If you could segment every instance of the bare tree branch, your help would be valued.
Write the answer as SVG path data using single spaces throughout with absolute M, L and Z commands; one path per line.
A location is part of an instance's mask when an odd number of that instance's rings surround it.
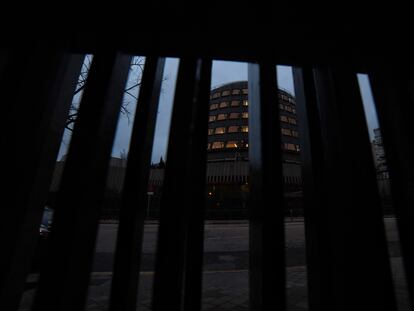
M 131 102 L 137 100 L 137 96 L 135 92 L 131 92 L 140 86 L 145 63 L 145 58 L 137 56 L 138 57 L 134 57 L 130 65 L 130 77 L 126 86 L 124 99 L 121 105 L 120 113 L 127 118 L 129 124 L 130 120 L 131 112 L 129 108 Z M 82 93 L 86 86 L 88 74 L 92 63 L 93 56 L 87 55 L 83 64 L 81 72 L 79 76 L 77 86 L 75 91 L 73 95 L 76 96 L 76 95 L 81 96 Z M 69 114 L 67 118 L 65 126 L 69 131 L 73 131 L 73 126 L 78 116 L 79 110 L 78 103 L 74 101 L 71 106 L 69 110 Z
M 85 87 L 86 83 L 84 83 L 84 84 L 80 86 L 75 90 L 74 95 L 75 95 L 81 92 Z
M 140 85 L 141 83 L 142 82 L 138 82 L 133 85 L 125 89 L 125 92 L 127 92 L 136 87 Z

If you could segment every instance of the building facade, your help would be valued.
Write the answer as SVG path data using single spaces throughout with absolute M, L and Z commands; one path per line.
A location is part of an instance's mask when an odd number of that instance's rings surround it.
M 248 179 L 249 175 L 249 158 L 248 154 L 249 140 L 249 114 L 248 85 L 247 81 L 240 81 L 222 85 L 211 90 L 208 121 L 207 168 L 207 185 L 206 189 L 207 205 L 207 215 L 213 217 L 227 216 L 231 218 L 247 216 L 246 203 L 249 191 Z M 283 152 L 283 168 L 285 184 L 285 194 L 294 198 L 294 193 L 300 193 L 301 187 L 301 170 L 299 136 L 295 98 L 287 91 L 275 88 L 275 92 L 278 92 L 278 106 L 280 114 L 281 148 Z
M 218 161 L 248 160 L 248 94 L 247 81 L 241 81 L 223 85 L 212 90 L 210 96 L 208 139 L 208 162 Z M 279 108 L 282 140 L 283 159 L 285 163 L 292 163 L 296 164 L 300 163 L 300 156 L 299 135 L 297 122 L 295 98 L 286 91 L 279 89 L 278 94 L 279 102 L 277 103 Z
M 377 179 L 378 184 L 379 192 L 383 200 L 389 205 L 391 205 L 389 201 L 391 193 L 390 186 L 390 181 L 387 163 L 386 158 L 381 132 L 379 128 L 374 129 L 374 138 L 372 141 L 372 146 Z M 387 211 L 391 210 L 389 207 Z
M 249 157 L 248 153 L 249 141 L 249 109 L 247 81 L 240 81 L 222 85 L 211 90 L 209 107 L 208 124 L 207 164 L 206 179 L 206 218 L 243 218 L 248 217 L 246 203 L 249 193 Z M 285 192 L 286 197 L 290 198 L 287 202 L 288 209 L 290 204 L 295 208 L 295 200 L 301 193 L 301 170 L 299 136 L 295 99 L 288 91 L 274 89 L 278 92 L 278 106 L 280 114 L 281 147 L 282 151 Z M 109 165 L 108 177 L 104 205 L 104 217 L 111 218 L 116 218 L 119 212 L 119 207 L 126 167 L 126 159 L 112 158 Z M 165 169 L 165 164 L 161 157 L 160 163 L 152 164 L 149 175 L 147 215 L 152 218 L 157 218 L 159 214 L 159 208 Z M 56 165 L 55 174 L 50 191 L 53 195 L 57 191 L 65 161 L 65 156 Z

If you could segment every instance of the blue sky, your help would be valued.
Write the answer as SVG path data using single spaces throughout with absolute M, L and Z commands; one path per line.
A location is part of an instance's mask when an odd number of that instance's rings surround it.
M 362 99 L 368 126 L 369 134 L 372 141 L 374 135 L 373 130 L 379 127 L 379 125 L 375 108 L 373 97 L 371 90 L 368 76 L 365 74 L 358 74 L 358 81 L 360 86 L 361 94 Z
M 169 130 L 170 119 L 174 94 L 176 78 L 178 67 L 178 59 L 168 58 L 166 64 L 164 71 L 164 80 L 160 97 L 159 110 L 157 116 L 157 121 L 152 158 L 152 162 L 157 163 L 161 156 L 165 159 Z M 218 85 L 235 81 L 247 80 L 247 63 L 220 61 L 213 61 L 212 76 L 211 86 L 214 87 Z M 130 102 L 129 109 L 132 113 L 129 119 L 122 114 L 118 123 L 116 135 L 112 152 L 112 156 L 119 157 L 122 152 L 128 152 L 129 141 L 136 104 L 134 98 L 125 98 Z M 370 136 L 372 136 L 373 130 L 378 124 L 369 85 L 369 81 L 366 75 L 358 75 L 358 80 L 360 84 L 362 97 L 367 118 Z M 278 80 L 278 86 L 290 92 L 294 95 L 294 88 L 291 67 L 285 66 L 277 66 Z M 66 131 L 58 158 L 65 154 L 71 134 Z M 135 88 L 134 96 L 138 95 L 139 89 Z M 131 75 L 131 80 L 136 77 Z M 79 100 L 78 96 L 75 100 Z

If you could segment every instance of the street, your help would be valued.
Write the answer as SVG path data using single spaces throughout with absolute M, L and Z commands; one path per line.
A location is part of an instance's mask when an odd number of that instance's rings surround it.
M 220 223 L 207 222 L 205 226 L 205 243 L 204 262 L 202 282 L 202 311 L 218 310 L 239 311 L 247 311 L 249 303 L 248 243 L 249 233 L 249 226 L 247 222 L 238 222 Z M 307 274 L 305 258 L 304 224 L 301 220 L 292 221 L 288 219 L 285 226 L 286 242 L 286 285 L 287 311 L 303 311 L 308 310 L 307 297 Z M 108 302 L 110 294 L 113 259 L 116 241 L 117 224 L 100 224 L 93 270 L 91 277 L 86 309 L 90 311 L 108 311 Z M 139 282 L 138 300 L 137 310 L 151 310 L 154 262 L 156 247 L 158 226 L 154 223 L 148 223 L 145 228 L 141 270 Z M 395 220 L 391 218 L 385 218 L 385 224 L 391 260 L 391 264 L 398 306 L 400 311 L 409 310 L 404 273 L 398 245 L 398 234 L 396 228 Z M 33 300 L 37 277 L 33 275 L 34 279 L 31 284 L 35 287 L 28 287 L 23 296 L 19 311 L 29 311 Z
M 248 268 L 249 232 L 249 226 L 247 222 L 219 223 L 208 222 L 205 226 L 204 259 L 204 270 L 208 271 L 223 270 L 243 270 Z M 94 272 L 112 271 L 112 266 L 115 247 L 116 242 L 117 224 L 101 224 L 99 230 L 94 263 Z M 285 226 L 286 242 L 286 267 L 301 266 L 306 265 L 305 250 L 304 225 L 303 221 L 287 221 Z M 153 267 L 156 248 L 158 225 L 153 223 L 145 225 L 141 269 L 143 271 L 152 271 Z M 390 218 L 385 218 L 386 231 L 392 257 L 399 256 L 398 241 L 398 235 L 394 219 Z

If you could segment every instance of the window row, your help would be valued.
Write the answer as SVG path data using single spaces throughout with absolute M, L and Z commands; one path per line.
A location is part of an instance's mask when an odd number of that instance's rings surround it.
M 222 134 L 231 133 L 248 133 L 248 126 L 241 126 L 236 125 L 232 126 L 224 127 L 209 128 L 208 131 L 208 135 Z M 299 136 L 297 131 L 289 129 L 283 128 L 281 128 L 281 131 L 282 135 L 289 136 L 297 137 Z
M 210 99 L 213 99 L 225 96 L 236 95 L 241 95 L 239 94 L 247 95 L 248 93 L 248 89 L 246 88 L 242 88 L 244 89 L 239 89 L 225 90 L 221 92 L 216 92 L 210 95 Z M 295 99 L 292 97 L 288 96 L 284 94 L 279 93 L 278 96 L 278 97 L 287 102 L 295 104 Z
M 288 136 L 299 137 L 298 132 L 294 130 L 283 128 L 281 128 L 281 131 L 282 135 Z
M 218 109 L 221 108 L 234 107 L 239 107 L 241 102 L 242 106 L 248 106 L 248 100 L 238 101 L 240 100 L 234 100 L 230 102 L 226 101 L 224 101 L 220 103 L 217 103 L 211 104 L 209 109 L 212 110 Z
M 280 94 L 279 92 L 278 97 L 282 99 L 282 100 L 289 101 L 287 102 L 295 104 L 295 102 L 294 98 L 287 96 L 284 94 Z
M 218 141 L 212 142 L 207 144 L 207 148 L 208 150 L 215 149 L 221 149 L 228 148 L 226 149 L 239 148 L 248 148 L 248 143 L 244 141 L 240 141 L 232 140 L 230 141 Z
M 213 99 L 218 98 L 222 96 L 237 95 L 244 94 L 248 94 L 248 89 L 246 88 L 241 89 L 225 90 L 221 92 L 216 92 L 211 95 L 210 94 L 210 99 Z
M 300 146 L 296 144 L 290 143 L 282 143 L 282 149 L 284 150 L 296 152 L 300 152 Z
M 207 148 L 208 150 L 221 149 L 228 148 L 226 149 L 239 148 L 248 148 L 248 143 L 244 141 L 231 140 L 229 141 L 215 141 L 207 144 Z M 296 144 L 290 143 L 282 143 L 282 149 L 288 151 L 296 152 L 300 152 L 300 146 Z
M 290 112 L 294 114 L 296 114 L 296 109 L 291 107 L 292 106 L 281 104 L 279 104 L 279 108 L 286 111 Z
M 296 125 L 297 123 L 296 119 L 294 118 L 289 117 L 282 115 L 280 117 L 280 121 L 287 123 Z
M 233 133 L 240 133 L 238 132 L 247 133 L 248 131 L 248 126 L 230 126 L 226 127 L 220 127 L 212 128 L 208 129 L 208 135 L 218 134 Z
M 225 120 L 230 119 L 237 119 L 241 118 L 244 119 L 248 119 L 248 112 L 233 112 L 231 113 L 226 113 L 214 115 L 210 115 L 209 118 L 209 122 Z
M 209 122 L 220 121 L 230 119 L 237 119 L 241 118 L 244 119 L 248 119 L 248 112 L 233 112 L 231 113 L 226 113 L 214 115 L 210 115 L 209 118 Z M 281 117 L 280 115 L 280 121 L 291 124 L 296 125 L 297 123 L 296 119 L 282 115 Z
M 243 101 L 238 100 L 235 100 L 231 101 L 225 101 L 218 103 L 211 104 L 209 108 L 211 110 L 215 110 L 221 108 L 235 107 L 239 107 L 241 103 L 241 105 L 246 107 L 249 105 L 248 100 L 241 100 Z M 279 103 L 279 108 L 283 110 L 287 111 L 291 113 L 296 114 L 296 109 L 288 105 L 286 105 Z

